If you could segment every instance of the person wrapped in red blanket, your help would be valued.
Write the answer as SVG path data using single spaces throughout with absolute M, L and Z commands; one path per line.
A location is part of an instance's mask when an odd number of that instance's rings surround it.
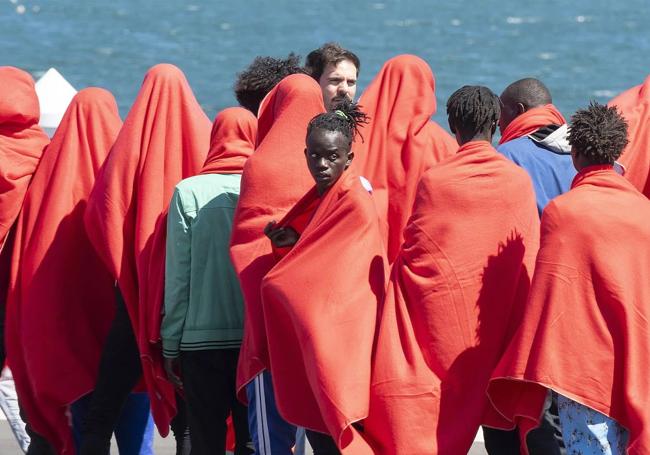
M 634 87 L 620 94 L 607 104 L 617 107 L 628 123 L 628 133 L 629 143 L 621 157 L 620 163 L 625 169 L 625 177 L 640 191 L 646 196 L 650 198 L 650 76 L 648 76 L 642 84 Z
M 102 347 L 114 315 L 114 280 L 105 264 L 95 251 L 87 235 L 83 220 L 86 204 L 96 177 L 122 125 L 114 98 L 109 92 L 98 88 L 88 88 L 79 92 L 72 100 L 32 179 L 17 225 L 7 312 L 7 337 L 8 361 L 11 366 L 21 404 L 31 426 L 54 446 L 57 453 L 72 455 L 75 451 L 68 415 L 70 405 L 79 398 L 91 392 L 95 383 Z
M 111 433 L 123 401 L 139 380 L 143 373 L 151 401 L 152 415 L 162 436 L 168 435 L 170 421 L 176 412 L 174 387 L 167 381 L 162 362 L 159 328 L 164 288 L 166 216 L 175 185 L 181 180 L 198 173 L 203 165 L 209 147 L 211 123 L 194 96 L 185 76 L 176 66 L 160 63 L 148 70 L 139 92 L 91 193 L 84 219 L 90 240 L 116 280 L 123 299 L 120 303 L 103 353 L 98 380 L 87 415 L 81 453 L 91 455 L 108 453 Z
M 570 191 L 552 201 L 542 214 L 541 243 L 528 302 L 522 324 L 493 375 L 488 391 L 491 400 L 500 413 L 525 433 L 539 421 L 541 407 L 549 388 L 559 393 L 560 424 L 568 453 L 650 454 L 650 386 L 647 380 L 647 367 L 650 362 L 650 288 L 643 278 L 650 275 L 650 202 L 627 180 L 614 171 L 613 166 L 627 142 L 625 122 L 616 109 L 594 103 L 586 109 L 577 111 L 571 119 L 569 132 L 573 161 L 578 172 Z M 602 436 L 598 427 L 607 429 Z
M 526 172 L 499 154 L 490 144 L 500 112 L 498 99 L 487 87 L 465 86 L 454 93 L 447 102 L 449 125 L 461 147 L 456 154 L 442 161 L 425 173 L 418 188 L 412 215 L 405 230 L 405 240 L 393 268 L 379 323 L 370 394 L 370 413 L 364 424 L 364 435 L 375 454 L 444 455 L 468 453 L 480 424 L 490 424 L 499 419 L 485 396 L 488 381 L 521 317 L 538 244 L 539 222 L 532 184 Z
M 316 184 L 289 212 L 281 221 L 268 223 L 265 232 L 272 242 L 277 263 L 262 281 L 262 299 L 267 331 L 271 371 L 279 411 L 287 421 L 308 428 L 307 435 L 316 454 L 338 453 L 338 448 L 355 451 L 355 444 L 362 442 L 353 424 L 365 418 L 368 412 L 368 391 L 370 383 L 371 357 L 378 304 L 383 300 L 386 263 L 378 216 L 371 196 L 353 172 L 345 172 L 354 157 L 350 148 L 360 122 L 365 121 L 365 115 L 352 103 L 347 101 L 337 106 L 335 110 L 315 117 L 308 125 L 305 153 L 309 170 Z
M 362 141 L 354 145 L 356 156 L 353 166 L 360 175 L 369 180 L 382 222 L 389 261 L 393 263 L 403 240 L 403 230 L 410 216 L 417 186 L 422 174 L 439 161 L 455 153 L 458 147 L 453 138 L 441 127 L 430 118 L 436 113 L 435 79 L 431 69 L 425 61 L 415 55 L 400 55 L 388 60 L 361 96 L 359 104 L 369 117 L 369 122 L 361 128 Z

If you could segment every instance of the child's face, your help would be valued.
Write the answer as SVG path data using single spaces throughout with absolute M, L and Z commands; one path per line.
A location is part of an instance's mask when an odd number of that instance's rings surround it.
M 318 128 L 313 130 L 308 137 L 305 152 L 306 157 L 309 170 L 316 183 L 317 191 L 322 194 L 335 183 L 349 166 L 353 157 L 348 139 L 341 133 L 337 131 L 331 131 Z

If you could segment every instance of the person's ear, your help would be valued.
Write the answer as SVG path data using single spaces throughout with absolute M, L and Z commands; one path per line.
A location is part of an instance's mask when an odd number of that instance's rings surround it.
M 493 136 L 495 134 L 497 127 L 497 123 L 496 121 L 492 123 L 491 128 L 491 135 Z
M 456 130 L 454 126 L 451 122 L 452 121 L 448 121 L 449 129 L 450 127 L 450 132 L 455 135 L 456 134 Z
M 527 108 L 526 107 L 523 103 L 517 103 L 516 106 L 517 111 L 517 115 L 520 115 L 526 112 Z
M 350 151 L 347 155 L 347 160 L 345 165 L 345 169 L 349 169 L 348 168 L 351 164 L 351 163 L 354 158 L 354 152 Z

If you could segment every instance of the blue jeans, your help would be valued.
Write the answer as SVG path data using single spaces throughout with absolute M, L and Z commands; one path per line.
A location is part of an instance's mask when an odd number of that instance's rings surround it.
M 122 410 L 114 432 L 120 455 L 153 455 L 153 422 L 150 412 L 150 402 L 146 393 L 131 393 L 128 398 Z M 90 393 L 76 401 L 71 407 L 73 426 L 73 433 L 76 450 L 79 451 L 82 437 L 81 430 L 91 397 Z
M 304 431 L 285 421 L 279 413 L 276 405 L 270 373 L 265 370 L 246 386 L 248 402 L 248 415 L 250 434 L 255 447 L 255 454 L 260 455 L 304 455 Z M 295 444 L 295 452 L 291 451 Z

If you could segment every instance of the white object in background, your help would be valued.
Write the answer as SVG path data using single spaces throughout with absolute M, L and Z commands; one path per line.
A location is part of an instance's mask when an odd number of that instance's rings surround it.
M 13 379 L 11 372 L 8 368 L 4 368 L 0 377 L 0 408 L 7 418 L 8 422 L 15 437 L 23 452 L 27 452 L 30 442 L 30 438 L 27 434 L 25 428 L 25 424 L 20 416 L 17 396 Z
M 60 123 L 65 112 L 70 102 L 77 92 L 73 86 L 54 68 L 50 68 L 35 84 L 35 89 L 39 100 L 40 110 L 40 119 L 39 124 L 51 138 Z

